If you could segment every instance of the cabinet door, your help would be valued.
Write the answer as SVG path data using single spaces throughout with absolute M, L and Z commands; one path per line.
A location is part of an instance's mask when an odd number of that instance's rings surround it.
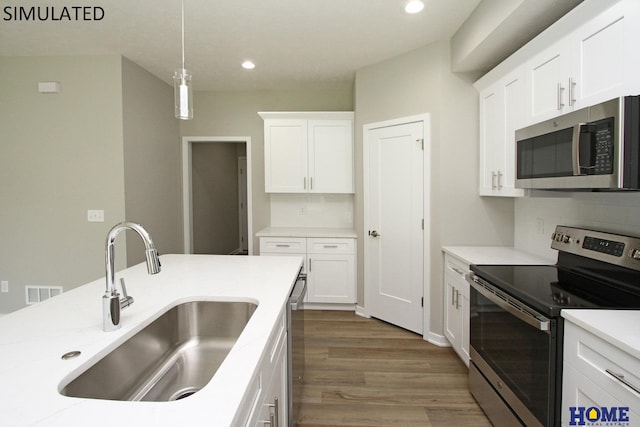
M 260 414 L 255 425 L 261 427 L 267 425 L 277 427 L 288 427 L 287 381 L 286 336 L 277 350 L 277 355 L 273 363 L 273 368 L 269 384 L 265 389 L 263 396 L 262 406 L 260 409 Z
M 479 195 L 495 195 L 497 191 L 497 172 L 500 168 L 502 153 L 504 144 L 502 131 L 505 125 L 503 111 L 502 84 L 499 82 L 480 93 L 480 170 Z
M 581 27 L 576 31 L 571 42 L 574 47 L 575 57 L 575 67 L 572 71 L 569 104 L 575 103 L 576 109 L 602 102 L 625 94 L 625 82 L 630 82 L 637 79 L 639 59 L 636 52 L 637 38 L 633 33 L 638 21 L 633 21 L 638 9 L 638 2 L 629 1 L 618 3 Z
M 570 73 L 572 48 L 564 38 L 534 57 L 525 64 L 526 79 L 527 123 L 531 124 L 554 117 L 568 111 L 569 107 L 567 103 L 568 81 Z
M 308 159 L 309 169 L 309 191 L 316 193 L 354 193 L 354 178 L 353 167 L 354 157 L 352 120 L 309 120 L 308 125 L 308 141 L 309 155 Z
M 516 168 L 516 154 L 515 131 L 523 127 L 525 122 L 525 105 L 523 101 L 525 94 L 525 89 L 524 74 L 522 69 L 519 69 L 503 79 L 504 107 L 504 113 L 505 121 L 503 131 L 502 163 L 501 172 L 498 177 L 498 187 L 500 195 L 520 197 L 524 195 L 524 190 L 515 188 Z
M 313 303 L 347 303 L 351 304 L 355 303 L 355 255 L 323 254 L 309 254 L 307 267 L 308 293 L 308 302 Z
M 445 291 L 444 306 L 444 310 L 445 314 L 444 319 L 444 332 L 445 336 L 456 350 L 460 347 L 462 331 L 461 330 L 462 326 L 460 313 L 456 306 L 456 278 L 447 272 L 444 278 Z
M 524 126 L 524 120 L 525 112 L 524 108 L 525 86 L 523 69 L 520 67 L 480 93 L 480 177 L 479 194 L 483 195 L 516 197 L 524 195 L 524 191 L 515 188 L 515 131 Z
M 273 193 L 295 193 L 306 192 L 308 187 L 307 177 L 308 173 L 307 156 L 307 121 L 294 119 L 271 119 L 265 120 L 264 129 L 265 139 L 264 143 L 265 153 L 265 191 Z

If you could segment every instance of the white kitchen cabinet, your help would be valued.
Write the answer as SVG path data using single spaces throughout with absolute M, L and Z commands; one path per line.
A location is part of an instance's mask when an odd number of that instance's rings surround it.
M 260 115 L 264 120 L 265 174 L 265 192 L 270 193 L 354 193 L 354 175 L 353 112 L 261 112 Z
M 524 105 L 523 101 L 525 89 L 523 67 L 519 68 L 480 92 L 480 123 L 479 194 L 485 196 L 505 196 L 518 197 L 524 195 L 524 190 L 515 188 L 515 131 L 524 125 Z
M 287 378 L 287 343 L 286 318 L 283 310 L 279 323 L 280 327 L 271 339 L 270 349 L 266 355 L 249 391 L 249 400 L 243 405 L 248 416 L 244 426 L 259 427 L 270 426 L 288 427 Z
M 599 337 L 569 321 L 565 321 L 563 368 L 562 426 L 591 424 L 596 425 L 635 425 L 640 418 L 640 360 L 623 350 L 605 341 Z M 602 407 L 608 411 L 607 419 L 602 418 Z M 626 415 L 627 421 L 620 419 Z M 625 408 L 622 414 L 619 408 Z M 610 417 L 615 415 L 616 419 Z
M 309 238 L 307 242 L 307 249 L 308 267 L 307 271 L 308 295 L 308 303 L 341 303 L 352 304 L 356 302 L 355 293 L 356 284 L 355 279 L 356 275 L 355 256 L 355 239 L 343 239 Z
M 638 89 L 638 73 L 640 69 L 640 61 L 634 51 L 640 30 L 637 24 L 640 4 L 633 0 L 624 0 L 617 2 L 612 2 L 610 7 L 594 18 L 587 21 L 569 34 L 530 59 L 525 63 L 526 95 L 526 123 L 533 124 L 581 108 L 627 94 L 634 94 Z
M 633 0 L 626 0 L 614 4 L 604 12 L 581 27 L 570 36 L 568 42 L 574 54 L 571 71 L 567 102 L 577 109 L 596 104 L 626 94 L 637 94 L 640 87 L 637 81 L 640 70 L 640 59 L 637 54 L 637 42 L 640 31 L 638 25 L 640 17 L 640 3 Z
M 469 299 L 470 287 L 464 276 L 469 272 L 469 265 L 445 253 L 444 268 L 444 286 L 445 290 L 444 305 L 444 334 L 465 364 L 469 367 L 469 340 L 470 318 L 470 303 Z
M 355 238 L 314 237 L 260 237 L 260 255 L 302 255 L 305 259 L 304 270 L 307 275 L 307 295 L 305 299 L 305 308 L 335 308 L 339 306 L 352 308 L 356 301 L 356 249 Z

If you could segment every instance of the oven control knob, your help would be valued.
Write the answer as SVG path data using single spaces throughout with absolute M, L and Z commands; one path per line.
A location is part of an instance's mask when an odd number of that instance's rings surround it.
M 633 249 L 631 252 L 631 257 L 635 260 L 640 260 L 640 249 Z
M 564 234 L 562 242 L 563 241 L 565 243 L 571 243 L 572 240 L 570 236 L 566 235 L 565 236 Z

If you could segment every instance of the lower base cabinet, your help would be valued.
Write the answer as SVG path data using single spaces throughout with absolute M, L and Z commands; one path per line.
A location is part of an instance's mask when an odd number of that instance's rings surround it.
M 444 287 L 445 291 L 444 304 L 444 335 L 466 365 L 469 366 L 469 342 L 470 304 L 469 300 L 470 286 L 464 277 L 470 271 L 468 265 L 445 253 L 444 268 Z
M 277 332 L 273 335 L 269 348 L 265 354 L 263 361 L 253 380 L 243 403 L 238 411 L 237 420 L 234 425 L 242 425 L 248 427 L 288 427 L 287 376 L 287 341 L 286 318 L 283 310 Z
M 561 414 L 562 426 L 633 426 L 640 424 L 640 360 L 634 356 L 569 321 L 565 321 L 564 340 L 562 410 Z
M 309 308 L 314 308 L 314 304 L 321 306 L 325 304 L 348 304 L 352 305 L 356 303 L 356 250 L 355 239 L 348 238 L 260 237 L 260 255 L 296 255 L 304 257 L 304 270 L 307 275 L 307 296 L 304 303 L 309 303 Z

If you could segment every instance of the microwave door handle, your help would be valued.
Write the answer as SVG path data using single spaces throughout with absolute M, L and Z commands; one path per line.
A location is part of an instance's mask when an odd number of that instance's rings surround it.
M 580 156 L 580 135 L 582 126 L 586 125 L 586 123 L 577 123 L 573 128 L 572 140 L 573 172 L 573 176 L 578 176 L 582 175 L 581 173 Z

